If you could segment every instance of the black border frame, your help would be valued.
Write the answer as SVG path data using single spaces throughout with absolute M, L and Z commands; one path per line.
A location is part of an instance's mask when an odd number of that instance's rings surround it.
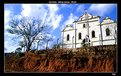
M 0 12 L 1 14 L 0 13 L 2 20 L 3 18 L 3 21 L 0 22 L 3 23 L 1 26 L 2 27 L 3 25 L 3 28 L 1 28 L 0 33 L 3 35 L 1 37 L 0 35 L 1 39 L 0 37 L 1 42 L 3 42 L 3 44 L 0 44 L 1 48 L 0 55 L 1 53 L 0 57 L 1 57 L 0 62 L 1 66 L 0 64 L 0 69 L 2 73 L 0 73 L 8 76 L 10 74 L 10 75 L 14 73 L 5 73 L 4 72 L 4 49 L 3 51 L 4 47 L 4 15 L 3 16 L 4 12 L 4 4 L 8 4 L 11 3 L 9 4 L 13 3 L 17 4 L 18 3 L 33 3 L 31 4 L 35 3 L 39 3 L 48 4 L 49 2 L 50 1 L 42 0 L 30 0 L 32 1 L 28 0 L 20 0 L 22 1 L 18 0 L 1 0 L 0 3 L 0 4 L 3 9 L 0 10 L 3 12 Z M 31 74 L 27 73 L 16 73 L 16 75 L 26 75 L 27 74 L 32 75 L 36 74 L 37 75 L 43 75 L 41 76 L 46 75 L 54 75 L 55 74 L 57 76 L 56 74 L 61 75 L 71 75 L 75 76 L 79 75 L 80 76 L 88 75 L 91 76 L 89 75 L 96 76 L 94 75 L 99 76 L 103 76 L 104 75 L 109 76 L 107 75 L 112 76 L 112 73 L 29 73 Z M 116 3 L 117 3 L 117 8 L 118 8 L 117 12 L 119 12 L 117 13 L 118 19 L 117 18 L 118 26 L 118 33 L 119 35 L 120 33 L 120 28 L 119 30 L 120 26 L 119 27 L 120 23 L 120 18 L 119 14 L 120 14 L 119 11 L 120 13 L 119 8 L 120 4 L 119 3 L 121 3 L 117 1 L 119 0 L 111 0 L 113 1 L 109 0 L 111 1 L 105 0 L 106 1 L 98 0 L 88 0 L 89 1 L 87 2 L 87 0 L 80 0 L 81 1 L 76 1 L 78 5 L 78 3 Z M 120 67 L 119 63 L 120 65 L 120 58 L 119 55 L 120 57 L 119 53 L 120 49 L 119 51 L 120 47 L 120 39 L 119 41 L 120 37 L 118 34 L 118 72 L 117 74 L 116 72 L 116 76 L 119 76 L 120 70 L 119 66 Z M 58 0 L 60 1 L 62 0 Z M 72 0 L 74 1 L 76 0 Z M 2 48 L 3 46 L 3 50 Z

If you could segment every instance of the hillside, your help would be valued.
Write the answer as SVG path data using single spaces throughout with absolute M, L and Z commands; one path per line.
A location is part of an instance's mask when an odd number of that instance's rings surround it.
M 34 51 L 28 52 L 17 54 L 11 53 L 5 54 L 5 72 L 111 72 L 116 69 L 114 69 L 116 62 L 115 64 L 116 52 L 116 46 L 112 45 L 108 46 L 103 46 L 103 50 L 101 46 L 93 47 L 85 47 L 76 49 L 74 49 L 78 51 L 72 52 L 71 53 L 72 49 L 57 49 L 55 50 L 53 49 L 45 51 Z

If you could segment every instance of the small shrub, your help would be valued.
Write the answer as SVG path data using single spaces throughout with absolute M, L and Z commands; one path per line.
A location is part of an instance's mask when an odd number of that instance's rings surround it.
M 19 53 L 20 58 L 21 57 L 26 55 L 23 53 Z
M 31 50 L 31 52 L 33 53 L 37 50 L 35 49 Z
M 40 54 L 45 54 L 47 52 L 43 51 L 40 51 Z

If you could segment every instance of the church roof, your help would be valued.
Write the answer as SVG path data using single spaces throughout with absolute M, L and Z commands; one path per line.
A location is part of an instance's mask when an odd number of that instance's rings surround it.
M 66 26 L 62 31 L 70 30 L 74 30 L 73 29 L 72 25 L 66 25 Z
M 104 18 L 101 24 L 105 24 L 112 23 L 115 21 L 111 20 L 111 18 L 109 17 L 105 17 L 107 18 Z
M 97 17 L 101 17 L 99 16 L 95 16 L 89 13 L 85 12 L 82 16 L 79 16 L 81 17 L 77 20 L 80 21 L 86 20 L 86 16 L 89 18 L 87 19 L 92 19 Z

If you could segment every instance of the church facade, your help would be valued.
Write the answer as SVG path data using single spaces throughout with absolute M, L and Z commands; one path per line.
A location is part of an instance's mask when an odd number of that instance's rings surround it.
M 102 20 L 102 22 L 100 22 L 100 16 L 93 16 L 93 15 L 86 12 L 78 19 L 78 20 L 73 22 L 74 25 L 73 26 L 71 25 L 66 25 L 66 27 L 62 30 L 61 34 L 62 44 L 62 48 L 79 48 L 83 46 L 83 42 L 84 44 L 88 43 L 91 46 L 109 45 L 112 45 L 117 44 L 117 22 L 112 20 L 111 18 L 107 17 Z

